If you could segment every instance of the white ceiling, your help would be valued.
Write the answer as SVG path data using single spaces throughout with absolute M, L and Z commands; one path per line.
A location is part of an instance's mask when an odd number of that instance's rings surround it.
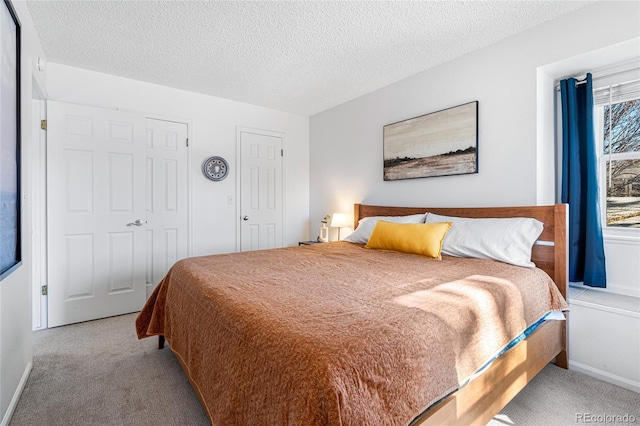
M 528 29 L 584 6 L 592 1 L 439 1 L 405 2 L 368 1 L 355 2 L 303 1 L 132 1 L 30 1 L 28 5 L 48 61 L 306 115 L 312 115 Z

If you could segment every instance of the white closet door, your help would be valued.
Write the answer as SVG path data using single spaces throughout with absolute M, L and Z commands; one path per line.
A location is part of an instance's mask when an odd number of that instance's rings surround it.
M 146 123 L 146 186 L 145 203 L 147 223 L 145 227 L 146 243 L 146 292 L 147 298 L 175 262 L 188 256 L 188 169 L 187 124 L 147 118 Z
M 48 217 L 48 325 L 50 327 L 137 311 L 143 306 L 145 298 L 145 120 L 141 114 L 47 101 L 47 195 Z

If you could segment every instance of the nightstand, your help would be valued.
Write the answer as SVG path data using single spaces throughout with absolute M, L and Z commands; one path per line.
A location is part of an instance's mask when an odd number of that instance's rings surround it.
M 322 243 L 323 242 L 318 241 L 314 241 L 312 240 L 310 241 L 300 241 L 299 244 L 298 242 L 299 246 L 304 245 L 310 245 Z

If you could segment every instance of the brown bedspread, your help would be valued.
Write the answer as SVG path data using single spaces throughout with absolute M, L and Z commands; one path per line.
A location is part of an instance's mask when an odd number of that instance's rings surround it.
M 549 277 L 542 270 L 517 267 L 490 260 L 464 259 L 445 256 L 442 261 L 411 255 L 372 250 L 353 243 L 341 242 L 289 248 L 193 258 L 178 262 L 158 286 L 136 320 L 138 338 L 163 334 L 186 369 L 214 425 L 262 424 L 267 425 L 405 425 L 426 408 L 456 388 L 517 335 L 549 311 L 567 309 L 567 305 Z

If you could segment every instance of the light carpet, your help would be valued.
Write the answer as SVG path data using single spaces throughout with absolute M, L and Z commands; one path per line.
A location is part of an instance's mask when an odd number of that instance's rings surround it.
M 207 417 L 177 360 L 168 347 L 158 351 L 156 338 L 138 340 L 135 335 L 134 321 L 136 314 L 125 315 L 40 331 L 33 333 L 34 346 L 33 369 L 10 423 L 11 426 L 104 425 L 209 425 Z M 601 424 L 626 424 L 609 420 L 618 420 L 617 416 L 633 416 L 636 424 L 640 424 L 640 394 L 601 381 L 586 375 L 549 365 L 495 418 L 490 422 L 491 426 L 515 425 L 519 426 L 595 424 L 600 417 L 592 417 L 590 422 L 584 421 L 590 416 L 603 416 Z

